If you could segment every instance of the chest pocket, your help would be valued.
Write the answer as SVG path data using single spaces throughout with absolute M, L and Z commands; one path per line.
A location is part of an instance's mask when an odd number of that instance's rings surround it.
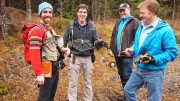
M 45 41 L 43 46 L 42 47 L 42 56 L 41 54 L 42 61 L 57 61 L 60 55 L 57 48 L 57 42 L 54 36 L 52 36 L 52 35 L 48 30 L 47 35 L 46 41 Z

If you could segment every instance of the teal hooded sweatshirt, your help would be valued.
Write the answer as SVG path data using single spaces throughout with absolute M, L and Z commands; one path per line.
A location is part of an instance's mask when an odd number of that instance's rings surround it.
M 134 54 L 133 54 L 135 58 L 139 58 L 137 57 L 145 52 L 148 52 L 149 56 L 150 56 L 154 57 L 155 61 L 155 63 L 154 64 L 150 64 L 136 63 L 137 66 L 141 68 L 153 70 L 161 70 L 166 68 L 167 66 L 167 62 L 172 61 L 178 56 L 178 47 L 176 41 L 176 40 L 173 29 L 171 28 L 169 24 L 165 22 L 160 19 L 158 23 L 158 24 L 154 30 L 149 33 L 139 50 L 139 44 L 140 36 L 142 28 L 142 25 L 139 26 L 137 30 L 134 42 L 132 46 L 130 47 L 134 49 Z

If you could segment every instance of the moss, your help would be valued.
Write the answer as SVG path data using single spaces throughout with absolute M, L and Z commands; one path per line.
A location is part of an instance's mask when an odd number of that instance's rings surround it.
M 6 83 L 2 82 L 0 84 L 0 95 L 7 95 L 8 93 L 8 92 L 7 88 Z

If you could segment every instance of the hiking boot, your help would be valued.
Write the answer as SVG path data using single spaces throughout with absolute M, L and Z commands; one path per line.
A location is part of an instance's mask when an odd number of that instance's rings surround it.
M 126 101 L 126 97 L 124 96 L 119 96 L 117 101 Z

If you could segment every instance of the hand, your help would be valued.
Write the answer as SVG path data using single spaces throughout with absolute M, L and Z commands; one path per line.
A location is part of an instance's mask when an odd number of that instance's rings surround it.
M 126 48 L 125 51 L 124 51 L 127 56 L 131 56 L 133 54 L 134 50 L 135 49 L 130 48 Z
M 109 54 L 111 57 L 114 57 L 114 55 L 112 51 L 110 51 Z
M 70 52 L 70 49 L 68 48 L 62 48 L 62 51 L 66 54 L 64 55 L 69 56 Z
M 100 40 L 95 41 L 95 48 L 98 49 L 103 47 L 103 45 L 104 41 L 102 39 L 98 39 Z
M 145 64 L 151 63 L 155 63 L 155 61 L 153 57 L 148 55 L 147 51 L 146 53 L 143 54 L 139 56 L 139 62 Z
M 64 61 L 62 59 L 61 61 L 60 59 L 59 64 L 60 69 L 63 69 L 66 65 Z
M 99 49 L 103 47 L 103 46 L 107 48 L 108 50 L 108 45 L 107 44 L 104 40 L 100 39 L 99 39 L 95 41 L 94 45 L 96 49 Z
M 43 85 L 45 81 L 45 79 L 44 74 L 40 74 L 42 75 L 38 75 L 36 79 L 39 85 Z

